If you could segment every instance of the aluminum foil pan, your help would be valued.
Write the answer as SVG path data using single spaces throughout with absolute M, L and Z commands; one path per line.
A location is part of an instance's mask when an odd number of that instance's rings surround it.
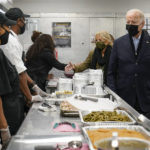
M 88 135 L 87 131 L 91 130 L 102 129 L 111 129 L 115 128 L 122 129 L 126 129 L 136 131 L 143 134 L 144 135 L 146 136 L 144 137 L 149 137 L 150 139 L 150 132 L 149 132 L 144 128 L 142 126 L 136 125 L 101 125 L 99 126 L 92 126 L 82 127 L 82 130 L 85 137 L 86 138 L 90 148 L 90 150 L 96 150 L 93 146 L 91 140 Z M 149 143 L 150 145 L 150 141 L 146 141 Z
M 121 137 L 117 138 L 119 145 L 119 150 L 150 150 L 150 145 L 148 141 L 142 139 L 136 138 L 128 138 Z M 106 138 L 95 142 L 94 145 L 99 149 L 113 150 L 112 149 L 112 138 Z M 115 142 L 117 141 L 113 141 Z M 117 143 L 113 143 L 115 144 Z
M 128 122 L 116 121 L 106 121 L 92 122 L 85 122 L 83 119 L 84 116 L 92 112 L 93 111 L 79 111 L 79 114 L 81 121 L 84 125 L 85 126 L 90 125 L 90 126 L 105 125 L 110 125 L 108 124 L 115 125 L 131 125 L 132 123 L 132 125 L 136 123 L 136 121 L 126 112 L 122 110 L 116 110 L 117 114 L 121 114 L 126 116 L 132 121 Z
M 73 106 L 68 102 L 67 101 L 63 101 L 60 105 L 60 113 L 62 116 L 69 117 L 79 117 L 79 113 L 78 109 Z

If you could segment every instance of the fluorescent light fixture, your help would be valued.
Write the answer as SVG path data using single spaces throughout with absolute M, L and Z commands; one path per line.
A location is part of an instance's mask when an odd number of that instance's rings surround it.
M 1 9 L 0 8 L 0 12 L 4 14 L 6 13 Z
M 0 5 L 2 3 L 6 4 L 7 3 L 13 3 L 13 0 L 0 0 Z

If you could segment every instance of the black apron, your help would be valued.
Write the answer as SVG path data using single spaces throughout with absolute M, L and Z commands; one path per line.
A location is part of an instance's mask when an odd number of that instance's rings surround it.
M 2 67 L 0 68 L 3 74 L 1 74 L 1 78 L 5 78 L 5 80 L 9 82 L 6 83 L 10 85 L 7 86 L 6 84 L 5 86 L 3 81 L 3 88 L 11 87 L 11 92 L 9 88 L 8 92 L 7 94 L 7 89 L 3 89 L 5 90 L 5 92 L 3 91 L 4 94 L 1 94 L 3 106 L 4 112 L 4 114 L 6 118 L 10 131 L 11 135 L 15 135 L 18 130 L 24 118 L 24 107 L 25 101 L 23 96 L 20 91 L 19 83 L 19 79 L 18 74 L 15 67 L 13 66 L 5 56 L 4 55 L 2 60 L 0 60 L 0 63 L 3 63 Z

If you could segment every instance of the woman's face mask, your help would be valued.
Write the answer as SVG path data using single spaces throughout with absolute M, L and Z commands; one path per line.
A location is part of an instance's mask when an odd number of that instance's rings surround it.
M 106 46 L 104 43 L 104 42 L 99 41 L 97 42 L 96 43 L 96 48 L 97 48 L 101 50 L 102 50 L 107 47 Z
M 5 33 L 1 36 L 0 37 L 1 45 L 4 45 L 8 43 L 9 33 L 9 32 L 5 30 Z

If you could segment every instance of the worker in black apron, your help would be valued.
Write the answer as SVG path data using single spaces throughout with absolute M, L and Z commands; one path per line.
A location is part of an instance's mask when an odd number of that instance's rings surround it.
M 24 118 L 24 102 L 25 104 L 24 98 L 21 93 L 20 90 L 19 83 L 19 79 L 18 74 L 15 68 L 10 62 L 4 54 L 2 50 L 0 48 L 0 105 L 0 118 L 0 134 L 2 141 L 3 146 L 5 144 L 9 141 L 10 135 L 15 135 L 19 128 Z M 9 34 L 9 28 L 5 25 L 9 25 L 10 26 L 15 24 L 16 22 L 10 20 L 5 16 L 1 13 L 0 14 L 0 44 L 3 45 L 7 43 L 10 32 Z

